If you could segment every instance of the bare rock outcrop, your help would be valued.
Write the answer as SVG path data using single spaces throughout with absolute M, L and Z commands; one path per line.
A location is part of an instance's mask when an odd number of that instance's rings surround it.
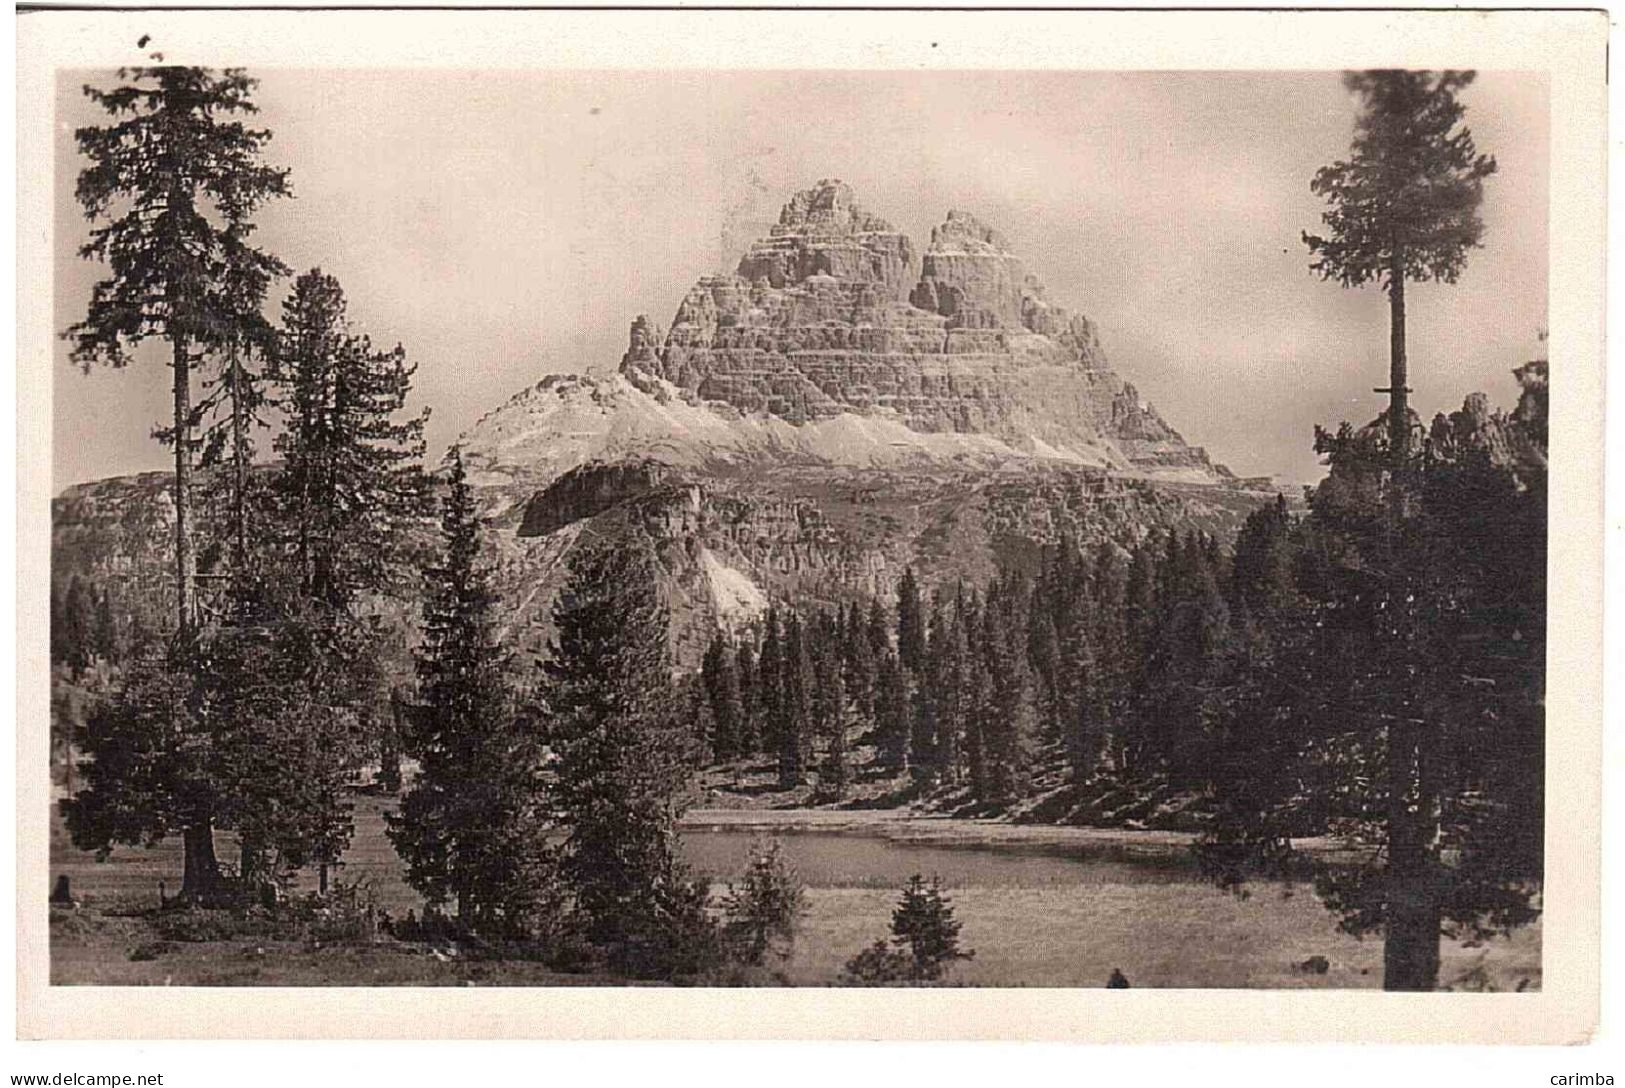
M 827 179 L 790 199 L 769 235 L 747 251 L 733 274 L 703 276 L 684 298 L 663 341 L 645 316 L 634 321 L 621 373 L 662 379 L 698 402 L 769 415 L 799 426 L 848 414 L 893 419 L 914 432 L 986 435 L 1018 451 L 1132 472 L 1220 482 L 1228 477 L 1163 421 L 1107 364 L 1093 323 L 1047 300 L 1043 286 L 991 228 L 970 214 L 952 210 L 933 234 L 918 267 L 908 238 L 858 205 L 848 185 Z

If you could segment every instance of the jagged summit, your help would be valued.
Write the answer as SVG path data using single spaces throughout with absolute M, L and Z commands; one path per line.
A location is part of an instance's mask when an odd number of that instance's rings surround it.
M 777 290 L 827 279 L 845 285 L 874 285 L 887 299 L 902 300 L 912 283 L 915 260 L 910 240 L 885 220 L 860 209 L 848 184 L 827 178 L 810 189 L 799 192 L 782 208 L 778 224 L 771 228 L 769 236 L 754 243 L 737 265 L 735 279 Z
M 751 246 L 732 273 L 702 276 L 683 299 L 664 334 L 646 315 L 634 318 L 617 377 L 537 386 L 484 420 L 462 439 L 466 456 L 511 470 L 518 455 L 569 464 L 646 453 L 687 464 L 794 457 L 857 467 L 945 458 L 948 462 L 1039 459 L 1105 467 L 1124 474 L 1218 483 L 1231 477 L 1183 439 L 1108 365 L 1093 323 L 1047 300 L 1043 286 L 992 228 L 966 212 L 950 211 L 918 259 L 909 237 L 861 206 L 846 183 L 828 178 L 790 197 L 768 235 Z M 587 388 L 600 421 L 582 421 Z

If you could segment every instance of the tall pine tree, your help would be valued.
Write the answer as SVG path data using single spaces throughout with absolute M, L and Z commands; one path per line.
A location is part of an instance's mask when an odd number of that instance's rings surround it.
M 745 751 L 742 742 L 745 731 L 745 713 L 740 688 L 736 657 L 720 630 L 715 632 L 702 661 L 701 678 L 710 712 L 712 731 L 710 741 L 713 757 L 719 761 L 728 761 L 739 757 Z
M 113 90 L 85 87 L 85 93 L 112 117 L 110 124 L 80 128 L 75 134 L 80 151 L 90 162 L 79 177 L 75 196 L 94 227 L 80 255 L 105 263 L 111 275 L 96 284 L 85 318 L 66 331 L 74 359 L 88 371 L 96 363 L 122 368 L 132 362 L 131 349 L 154 336 L 168 343 L 173 405 L 170 423 L 157 434 L 174 449 L 173 524 L 174 615 L 179 651 L 163 656 L 167 667 L 191 673 L 198 663 L 188 658 L 196 632 L 196 554 L 193 473 L 198 448 L 194 374 L 222 349 L 264 322 L 257 309 L 268 282 L 287 271 L 277 259 L 251 245 L 252 216 L 266 201 L 288 194 L 287 172 L 261 160 L 271 133 L 242 123 L 257 110 L 252 98 L 256 82 L 241 71 L 169 66 L 120 69 Z M 103 794 L 74 807 L 77 839 L 100 849 L 131 830 L 121 817 L 110 823 L 93 813 L 145 814 L 149 837 L 181 829 L 186 847 L 182 895 L 195 901 L 215 897 L 219 883 L 212 822 L 221 794 L 218 784 L 197 780 L 147 783 L 155 789 L 144 798 L 110 796 L 124 789 L 119 778 L 98 773 L 88 783 Z M 151 676 L 137 677 L 85 740 L 90 757 L 121 761 L 103 743 L 133 744 L 154 758 L 138 762 L 145 773 L 210 774 L 214 723 L 188 711 L 165 725 L 152 716 Z M 167 796 L 162 815 L 147 801 Z
M 85 319 L 67 330 L 75 362 L 123 367 L 131 361 L 130 348 L 155 335 L 169 342 L 173 400 L 172 423 L 159 435 L 174 448 L 174 560 L 177 628 L 185 641 L 192 632 L 195 565 L 191 489 L 198 423 L 192 376 L 205 357 L 241 336 L 245 328 L 262 323 L 257 303 L 269 281 L 287 270 L 277 259 L 251 246 L 252 215 L 265 201 L 288 194 L 287 171 L 263 164 L 262 155 L 271 133 L 247 127 L 238 118 L 257 112 L 252 97 L 257 82 L 240 71 L 169 66 L 118 70 L 119 85 L 108 91 L 86 86 L 84 92 L 115 120 L 106 126 L 81 128 L 75 133 L 80 151 L 92 163 L 80 174 L 76 194 L 88 220 L 101 221 L 79 253 L 106 263 L 112 275 L 96 285 Z
M 551 815 L 540 779 L 542 751 L 534 730 L 519 719 L 508 677 L 514 663 L 496 633 L 497 598 L 481 555 L 480 527 L 459 449 L 453 448 L 441 523 L 443 559 L 425 571 L 422 645 L 417 654 L 420 700 L 406 738 L 406 750 L 419 762 L 420 772 L 390 823 L 389 836 L 406 865 L 406 880 L 437 908 L 454 903 L 459 924 L 469 932 L 498 937 L 525 937 L 549 922 L 556 888 L 547 836 Z
M 349 608 L 360 594 L 396 589 L 402 565 L 403 531 L 425 512 L 426 490 L 420 469 L 427 411 L 399 422 L 395 418 L 404 408 L 415 368 L 407 364 L 402 348 L 377 352 L 366 337 L 351 334 L 345 317 L 346 303 L 338 281 L 315 268 L 299 277 L 285 305 L 279 362 L 288 425 L 275 444 L 284 461 L 277 482 L 291 552 L 304 593 L 334 608 Z
M 694 922 L 697 892 L 677 854 L 675 822 L 688 801 L 687 786 L 693 757 L 691 733 L 674 707 L 668 609 L 661 595 L 652 544 L 641 537 L 615 544 L 595 542 L 572 557 L 569 579 L 553 612 L 557 632 L 538 693 L 537 716 L 545 724 L 544 739 L 552 751 L 553 798 L 565 831 L 560 867 L 590 940 L 609 949 L 629 970 L 669 972 L 669 956 L 677 954 L 679 931 Z

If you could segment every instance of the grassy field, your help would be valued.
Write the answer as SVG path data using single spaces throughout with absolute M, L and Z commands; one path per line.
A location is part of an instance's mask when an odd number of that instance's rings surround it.
M 693 813 L 685 845 L 695 867 L 722 885 L 741 863 L 751 836 L 769 830 L 781 832 L 787 855 L 806 883 L 808 908 L 790 959 L 780 967 L 786 983 L 831 985 L 848 957 L 886 933 L 898 889 L 913 869 L 942 872 L 974 959 L 956 968 L 953 983 L 1000 986 L 1101 986 L 1116 967 L 1138 987 L 1268 987 L 1363 988 L 1381 985 L 1381 940 L 1358 940 L 1337 931 L 1333 917 L 1304 885 L 1259 884 L 1244 898 L 1203 884 L 1187 868 L 1183 835 L 907 819 L 894 812 L 827 812 Z M 554 972 L 536 963 L 443 957 L 427 947 L 386 940 L 362 946 L 254 939 L 161 942 L 152 917 L 161 880 L 175 892 L 181 867 L 177 843 L 148 850 L 122 849 L 104 864 L 74 849 L 57 826 L 52 837 L 52 875 L 69 875 L 80 910 L 52 909 L 51 978 L 57 984 L 190 985 L 619 985 L 615 979 Z M 1533 989 L 1541 982 L 1539 924 L 1476 948 L 1447 941 L 1440 981 L 1458 988 Z M 381 907 L 397 917 L 422 904 L 401 879 L 399 864 L 383 832 L 384 799 L 361 795 L 357 800 L 357 833 L 338 879 L 368 884 Z M 1317 955 L 1327 960 L 1325 973 L 1300 966 Z

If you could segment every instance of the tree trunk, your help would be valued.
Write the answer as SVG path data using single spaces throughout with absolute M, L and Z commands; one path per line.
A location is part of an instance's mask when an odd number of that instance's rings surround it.
M 1397 721 L 1389 726 L 1389 854 L 1385 894 L 1384 989 L 1390 991 L 1433 991 L 1438 981 L 1441 914 L 1437 876 L 1431 847 L 1437 831 L 1437 819 L 1427 779 L 1422 732 L 1427 727 L 1408 721 Z
M 233 524 L 233 544 L 232 573 L 240 591 L 247 566 L 247 540 L 248 434 L 246 413 L 249 408 L 248 391 L 245 387 L 245 370 L 240 361 L 238 347 L 234 338 L 231 344 L 229 364 L 231 371 L 232 411 L 233 484 L 232 508 Z
M 1388 861 L 1385 903 L 1384 989 L 1390 991 L 1432 991 L 1438 982 L 1441 911 L 1432 851 L 1437 835 L 1437 816 L 1427 774 L 1426 727 L 1410 719 L 1417 709 L 1404 701 L 1391 709 L 1395 718 L 1388 730 Z M 1390 262 L 1388 285 L 1391 309 L 1389 434 L 1391 463 L 1389 490 L 1391 553 L 1398 562 L 1403 522 L 1409 509 L 1407 493 L 1411 434 L 1408 403 L 1403 255 L 1397 249 Z M 1394 676 L 1396 690 L 1408 689 L 1407 677 Z M 1402 587 L 1405 581 L 1398 569 L 1393 572 L 1395 585 Z M 1400 604 L 1396 617 L 1405 612 Z M 1402 652 L 1394 656 L 1403 663 Z
M 271 870 L 267 864 L 268 852 L 264 844 L 256 835 L 242 834 L 239 843 L 239 882 L 241 891 L 247 895 L 258 895 L 261 885 L 268 882 Z
M 189 903 L 208 902 L 215 897 L 219 889 L 219 869 L 214 847 L 212 821 L 206 818 L 187 827 L 184 832 L 184 871 L 180 899 Z
M 1390 408 L 1389 412 L 1390 446 L 1396 473 L 1401 472 L 1408 456 L 1410 432 L 1408 406 L 1405 297 L 1403 263 L 1401 256 L 1397 252 L 1391 260 L 1388 281 L 1391 316 L 1390 345 Z
M 182 646 L 190 645 L 193 626 L 193 587 L 195 568 L 191 536 L 191 495 L 192 412 L 190 398 L 190 363 L 185 336 L 174 334 L 172 356 L 174 416 L 175 476 L 173 492 L 175 511 L 175 569 L 177 600 L 177 631 Z
M 175 473 L 173 493 L 175 510 L 175 570 L 177 601 L 177 636 L 181 647 L 190 647 L 193 635 L 193 587 L 195 568 L 191 534 L 191 489 L 192 413 L 190 394 L 190 360 L 185 337 L 177 333 L 173 336 L 172 348 Z M 184 871 L 181 898 L 189 902 L 207 901 L 218 891 L 219 873 L 213 840 L 212 820 L 206 817 L 184 829 Z

